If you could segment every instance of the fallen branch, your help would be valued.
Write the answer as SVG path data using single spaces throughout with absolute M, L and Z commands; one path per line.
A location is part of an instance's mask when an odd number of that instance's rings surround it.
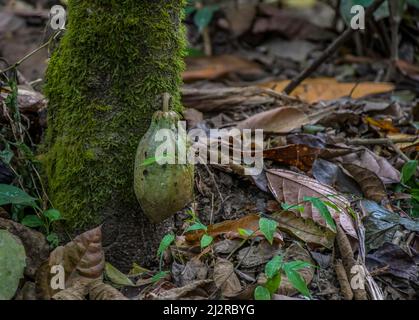
M 352 300 L 353 298 L 353 294 L 345 269 L 341 260 L 337 259 L 335 262 L 335 265 L 334 265 L 337 278 L 340 285 L 341 292 L 345 300 Z
M 357 269 L 359 273 L 352 275 L 352 270 L 357 266 L 362 267 L 356 262 L 352 248 L 348 238 L 345 233 L 339 225 L 337 225 L 337 231 L 336 240 L 341 256 L 346 273 L 350 283 L 355 276 L 359 277 L 363 276 L 360 271 L 359 268 Z M 361 288 L 352 288 L 354 295 L 355 300 L 367 300 L 367 294 L 365 288 L 359 287 Z M 365 277 L 361 280 L 365 282 Z

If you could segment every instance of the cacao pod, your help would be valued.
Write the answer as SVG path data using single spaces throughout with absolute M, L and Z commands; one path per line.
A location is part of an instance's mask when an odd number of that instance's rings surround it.
M 144 213 L 152 222 L 157 223 L 161 222 L 186 206 L 193 198 L 194 174 L 194 166 L 191 164 L 179 164 L 178 157 L 178 153 L 180 149 L 186 150 L 187 142 L 176 130 L 177 123 L 180 118 L 176 112 L 168 110 L 168 99 L 165 95 L 163 110 L 155 112 L 148 130 L 139 143 L 136 154 L 134 174 L 134 187 L 136 196 Z M 170 163 L 160 164 L 161 160 L 156 157 L 157 152 L 162 143 L 158 141 L 158 136 L 164 133 L 167 138 L 170 131 L 172 139 L 166 139 L 165 144 L 171 146 L 173 150 L 173 154 L 166 154 L 166 160 L 170 159 Z

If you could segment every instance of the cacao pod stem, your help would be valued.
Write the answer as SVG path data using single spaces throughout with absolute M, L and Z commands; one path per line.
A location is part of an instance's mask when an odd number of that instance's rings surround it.
M 166 92 L 164 93 L 163 94 L 163 112 L 168 112 L 169 110 L 169 104 L 171 97 L 172 96 L 168 93 Z

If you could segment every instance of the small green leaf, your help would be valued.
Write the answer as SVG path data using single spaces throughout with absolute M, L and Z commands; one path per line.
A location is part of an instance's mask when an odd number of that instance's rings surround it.
M 187 228 L 185 231 L 186 232 L 194 231 L 199 230 L 205 230 L 205 231 L 207 230 L 207 226 L 206 226 L 199 222 L 197 222 Z
M 286 267 L 286 265 L 285 264 L 284 269 L 284 270 L 288 279 L 294 288 L 296 289 L 305 296 L 307 297 L 311 297 L 309 290 L 304 280 L 298 272 L 292 269 Z
M 201 239 L 200 244 L 202 249 L 203 249 L 210 245 L 213 241 L 213 237 L 206 234 L 204 234 Z
M 218 10 L 218 6 L 212 5 L 210 6 L 205 6 L 197 11 L 194 16 L 194 22 L 197 27 L 198 27 L 200 33 L 201 32 L 202 32 L 204 28 L 208 26 L 212 19 L 214 12 Z
M 286 203 L 282 203 L 281 206 L 283 210 L 297 210 L 301 213 L 303 213 L 305 209 L 304 206 L 305 205 L 291 205 Z
M 126 275 L 121 272 L 111 264 L 107 262 L 105 264 L 105 273 L 107 278 L 113 283 L 117 285 L 126 286 L 134 286 L 133 282 Z
M 271 300 L 271 295 L 268 289 L 262 286 L 257 286 L 254 292 L 254 296 L 255 300 Z
M 268 278 L 267 283 L 266 281 L 265 286 L 269 291 L 272 294 L 276 293 L 280 285 L 281 281 L 281 273 L 277 273 L 274 277 L 270 278 Z
M 4 162 L 6 164 L 10 164 L 11 161 L 14 155 L 14 154 L 10 148 L 9 144 L 6 144 L 6 148 L 4 150 L 0 151 L 0 160 Z
M 251 230 L 240 228 L 238 228 L 238 230 L 239 234 L 243 237 L 247 237 L 251 236 L 254 232 Z
M 265 269 L 265 273 L 268 278 L 273 278 L 279 271 L 282 265 L 282 256 L 275 256 L 266 264 Z
M 28 227 L 34 228 L 39 227 L 44 225 L 44 222 L 36 215 L 28 215 L 24 217 L 21 222 L 22 224 Z
M 62 219 L 60 211 L 56 209 L 50 209 L 45 211 L 44 210 L 43 215 L 51 222 L 55 221 L 60 220 Z
M 129 275 L 131 276 L 136 275 L 140 275 L 147 272 L 149 272 L 151 271 L 141 266 L 134 262 L 133 262 L 131 270 L 129 271 Z
M 0 184 L 0 206 L 7 204 L 12 204 L 16 205 L 18 204 L 31 206 L 35 206 L 35 202 L 34 202 L 36 199 L 30 196 L 24 191 L 14 186 L 5 184 Z
M 275 221 L 270 219 L 264 218 L 260 218 L 259 222 L 259 226 L 260 230 L 271 245 L 273 242 L 274 234 L 276 230 L 278 223 Z
M 205 55 L 205 54 L 202 50 L 191 47 L 187 47 L 186 50 L 186 56 L 191 57 L 201 57 Z
M 168 271 L 160 271 L 151 278 L 152 283 L 155 283 L 166 277 L 169 273 Z
M 287 262 L 284 267 L 284 268 L 293 269 L 291 270 L 297 271 L 307 267 L 311 267 L 315 268 L 316 267 L 306 261 L 296 260 L 295 261 Z
M 56 247 L 59 245 L 59 238 L 57 234 L 53 232 L 49 234 L 46 238 L 47 240 L 50 244 L 52 246 L 55 248 Z
M 158 250 L 157 255 L 160 256 L 171 244 L 175 239 L 175 235 L 171 233 L 170 234 L 166 234 L 161 241 Z
M 304 197 L 304 201 L 308 201 L 312 203 L 319 211 L 321 215 L 325 220 L 328 225 L 336 232 L 336 227 L 335 222 L 330 212 L 327 207 L 327 206 L 323 201 L 318 198 L 314 197 L 306 197 L 308 196 Z
M 146 158 L 141 164 L 141 166 L 148 166 L 153 164 L 157 162 L 156 157 L 148 157 L 150 158 Z
M 405 184 L 414 176 L 416 171 L 418 167 L 418 160 L 412 160 L 405 163 L 402 169 L 401 180 L 402 183 Z

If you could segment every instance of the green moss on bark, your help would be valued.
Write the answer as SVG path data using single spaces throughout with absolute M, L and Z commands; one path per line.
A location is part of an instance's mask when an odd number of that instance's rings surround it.
M 80 229 L 103 220 L 102 213 L 111 207 L 137 207 L 133 189 L 133 169 L 136 149 L 139 141 L 148 128 L 153 112 L 161 108 L 161 93 L 168 92 L 173 96 L 173 110 L 181 111 L 179 88 L 183 69 L 184 31 L 181 22 L 184 0 L 69 0 L 67 29 L 59 47 L 52 56 L 47 71 L 45 93 L 49 100 L 45 163 L 50 195 L 54 206 L 60 210 L 71 227 Z

